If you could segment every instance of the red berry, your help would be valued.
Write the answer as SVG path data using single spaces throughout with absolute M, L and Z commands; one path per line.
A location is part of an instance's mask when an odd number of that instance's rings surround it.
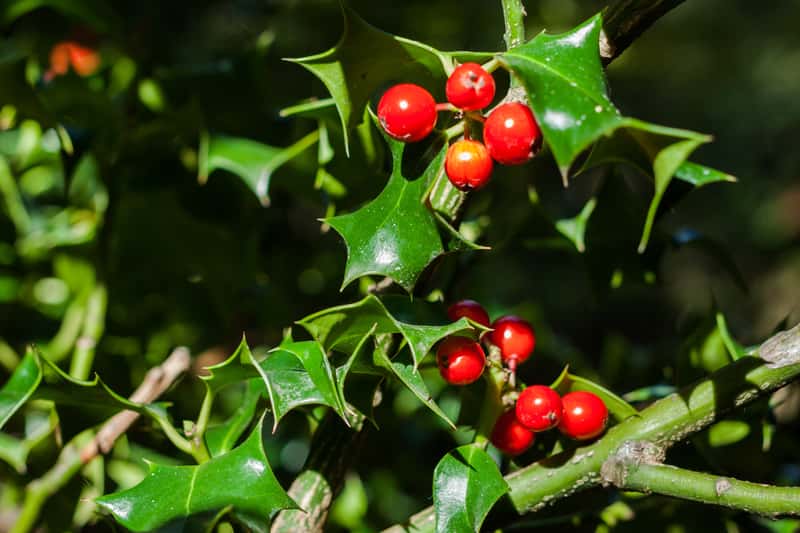
M 521 318 L 509 315 L 497 319 L 492 325 L 493 330 L 490 337 L 491 342 L 497 346 L 500 350 L 502 359 L 510 365 L 514 366 L 525 361 L 530 356 L 534 349 L 535 345 L 535 335 L 532 326 L 526 321 Z
M 446 155 L 445 170 L 449 179 L 454 186 L 462 190 L 473 190 L 482 187 L 489 181 L 492 171 L 493 163 L 488 151 L 484 145 L 477 141 L 464 139 L 456 142 L 450 146 Z
M 490 439 L 493 445 L 502 451 L 510 455 L 519 455 L 528 449 L 533 443 L 535 438 L 535 434 L 520 423 L 517 419 L 513 410 L 510 410 L 501 415 L 495 423 Z
M 517 102 L 513 102 L 500 105 L 491 112 L 485 122 L 483 132 L 484 140 L 492 158 L 501 164 L 510 165 L 522 164 L 532 158 L 541 141 L 541 131 L 530 109 L 527 105 Z
M 437 114 L 435 100 L 429 92 L 420 86 L 412 84 L 400 84 L 392 87 L 384 93 L 379 102 L 377 111 L 380 122 L 386 132 L 392 137 L 404 142 L 416 142 L 426 137 L 434 128 L 437 118 Z
M 488 314 L 482 306 L 477 302 L 473 300 L 465 299 L 452 304 L 447 310 L 447 314 L 450 320 L 456 321 L 462 317 L 465 317 L 479 324 L 489 327 L 490 321 Z
M 454 385 L 465 385 L 475 382 L 482 375 L 486 362 L 485 354 L 480 344 L 466 337 L 452 336 L 445 339 L 439 346 L 437 350 L 437 361 L 440 373 L 447 382 Z
M 75 72 L 79 75 L 84 77 L 91 75 L 97 71 L 101 62 L 99 54 L 92 48 L 80 44 L 76 42 L 71 42 L 68 46 L 70 61 Z
M 577 391 L 566 394 L 562 398 L 563 411 L 561 421 L 558 427 L 562 433 L 573 439 L 584 440 L 593 438 L 602 433 L 605 428 L 608 418 L 608 410 L 601 398 L 591 392 L 581 391 Z
M 556 427 L 560 422 L 562 415 L 562 402 L 558 393 L 548 386 L 536 385 L 525 388 L 518 397 L 515 408 L 515 412 L 517 419 L 522 425 L 535 432 L 545 431 Z
M 50 53 L 50 67 L 49 71 L 53 77 L 66 74 L 68 72 L 70 59 L 70 46 L 69 42 L 61 42 L 54 45 Z
M 446 84 L 446 99 L 457 108 L 468 111 L 482 109 L 489 105 L 495 96 L 495 82 L 492 76 L 477 63 L 464 63 L 456 68 L 449 77 Z

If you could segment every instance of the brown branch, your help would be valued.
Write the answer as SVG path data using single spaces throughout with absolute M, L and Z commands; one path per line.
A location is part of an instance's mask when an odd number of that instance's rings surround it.
M 160 366 L 151 368 L 147 373 L 142 382 L 129 398 L 132 402 L 144 404 L 153 402 L 171 386 L 179 376 L 189 369 L 191 361 L 189 351 L 184 347 L 178 347 L 170 355 Z M 93 440 L 82 449 L 81 460 L 85 465 L 100 453 L 105 454 L 111 450 L 115 442 L 138 418 L 140 414 L 134 411 L 122 411 L 111 418 L 100 429 Z
M 600 38 L 600 54 L 604 64 L 608 64 L 620 55 L 627 47 L 656 21 L 674 8 L 681 4 L 685 0 L 619 0 L 603 10 L 603 31 Z

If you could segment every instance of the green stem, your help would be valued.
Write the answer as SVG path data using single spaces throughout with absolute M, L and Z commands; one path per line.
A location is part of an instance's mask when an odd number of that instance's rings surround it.
M 193 451 L 192 455 L 200 462 L 204 462 L 211 458 L 205 443 L 204 436 L 208 426 L 211 411 L 215 397 L 215 393 L 208 387 L 200 409 L 192 438 L 192 445 Z
M 698 472 L 661 464 L 631 465 L 618 487 L 624 490 L 633 490 L 648 493 L 655 493 L 703 503 L 723 506 L 756 514 L 767 515 L 774 518 L 780 515 L 800 516 L 800 487 L 781 487 L 747 482 L 733 478 Z
M 30 482 L 26 487 L 23 507 L 9 533 L 26 533 L 32 530 L 36 524 L 43 506 L 47 499 L 64 487 L 81 468 L 83 464 L 80 453 L 83 448 L 94 436 L 94 432 L 90 430 L 78 435 L 63 448 L 55 465 L 41 477 Z
M 521 0 L 501 0 L 503 11 L 505 27 L 504 38 L 508 50 L 522 44 L 525 39 L 525 29 L 524 22 L 525 10 Z
M 705 428 L 719 417 L 781 387 L 800 376 L 800 325 L 787 332 L 781 332 L 765 342 L 760 351 L 766 360 L 772 357 L 772 346 L 779 343 L 781 357 L 778 364 L 748 355 L 718 370 L 706 379 L 659 400 L 635 416 L 630 417 L 611 429 L 600 439 L 589 445 L 566 451 L 530 465 L 505 477 L 510 488 L 509 498 L 515 512 L 506 519 L 512 520 L 520 514 L 537 511 L 549 504 L 581 490 L 599 485 L 603 480 L 601 470 L 606 460 L 617 452 L 625 443 L 643 441 L 664 450 Z M 430 507 L 413 516 L 410 523 L 414 531 L 434 531 L 434 509 Z
M 30 230 L 32 225 L 30 217 L 24 205 L 18 188 L 6 159 L 0 155 L 0 192 L 10 219 L 14 225 L 18 234 L 23 235 L 27 234 Z
M 52 362 L 57 363 L 65 358 L 73 348 L 80 333 L 86 311 L 87 301 L 87 293 L 82 293 L 71 302 L 67 308 L 58 331 L 48 344 L 45 352 L 47 356 Z
M 78 379 L 85 380 L 89 377 L 93 363 L 97 345 L 104 330 L 107 304 L 107 292 L 104 284 L 98 284 L 89 295 L 86 307 L 86 314 L 83 329 L 77 341 L 70 368 L 70 375 Z
M 502 398 L 504 386 L 506 382 L 506 375 L 503 369 L 491 364 L 486 370 L 484 374 L 486 379 L 486 388 L 483 400 L 481 404 L 481 409 L 474 442 L 484 447 L 488 444 L 494 424 L 503 412 L 504 408 Z

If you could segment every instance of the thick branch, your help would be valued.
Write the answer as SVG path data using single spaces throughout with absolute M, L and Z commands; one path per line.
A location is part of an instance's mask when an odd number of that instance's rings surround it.
M 530 465 L 505 477 L 510 489 L 508 496 L 515 513 L 522 514 L 532 512 L 583 489 L 599 485 L 603 480 L 601 470 L 606 460 L 628 443 L 643 442 L 663 452 L 671 446 L 704 429 L 719 417 L 781 387 L 800 376 L 800 325 L 789 331 L 780 333 L 765 342 L 760 350 L 767 359 L 745 357 L 715 372 L 708 378 L 654 403 L 638 415 L 629 418 L 609 430 L 605 436 L 592 444 L 575 450 L 570 450 Z M 434 509 L 430 507 L 412 517 L 408 526 L 396 526 L 389 531 L 434 531 Z
M 616 462 L 615 470 L 621 475 L 612 477 L 611 484 L 621 489 L 660 494 L 703 503 L 723 506 L 752 513 L 764 515 L 774 518 L 783 515 L 800 515 L 800 487 L 781 487 L 748 482 L 732 478 L 688 470 L 669 465 L 641 463 L 633 457 L 631 461 Z
M 685 0 L 619 0 L 602 11 L 604 26 L 600 41 L 600 53 L 604 63 L 608 64 L 621 54 L 628 46 L 655 22 L 669 11 L 681 4 Z

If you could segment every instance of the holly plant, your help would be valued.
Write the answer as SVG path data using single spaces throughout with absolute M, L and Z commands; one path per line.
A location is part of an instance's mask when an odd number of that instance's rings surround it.
M 783 274 L 761 301 L 757 262 L 780 261 L 788 246 L 748 264 L 717 239 L 691 227 L 727 214 L 717 195 L 739 195 L 734 176 L 698 162 L 712 135 L 681 128 L 682 97 L 642 115 L 679 117 L 665 125 L 634 117 L 624 89 L 618 104 L 606 70 L 642 33 L 682 1 L 618 0 L 591 13 L 569 0 L 562 3 L 562 32 L 538 27 L 554 4 L 508 0 L 462 3 L 295 3 L 207 2 L 202 6 L 11 0 L 0 8 L 5 41 L 0 56 L 0 361 L 0 531 L 392 531 L 663 530 L 795 531 L 800 525 L 797 430 L 800 341 L 795 304 L 780 304 L 775 293 L 798 291 Z M 477 29 L 501 51 L 443 50 L 445 25 Z M 430 35 L 431 44 L 381 31 L 365 18 L 403 29 L 402 15 L 437 12 L 416 34 Z M 733 299 L 772 310 L 748 328 Z M 699 84 L 691 90 L 709 100 L 728 98 Z M 783 214 L 797 230 L 796 203 Z M 695 216 L 680 209 L 698 197 Z

